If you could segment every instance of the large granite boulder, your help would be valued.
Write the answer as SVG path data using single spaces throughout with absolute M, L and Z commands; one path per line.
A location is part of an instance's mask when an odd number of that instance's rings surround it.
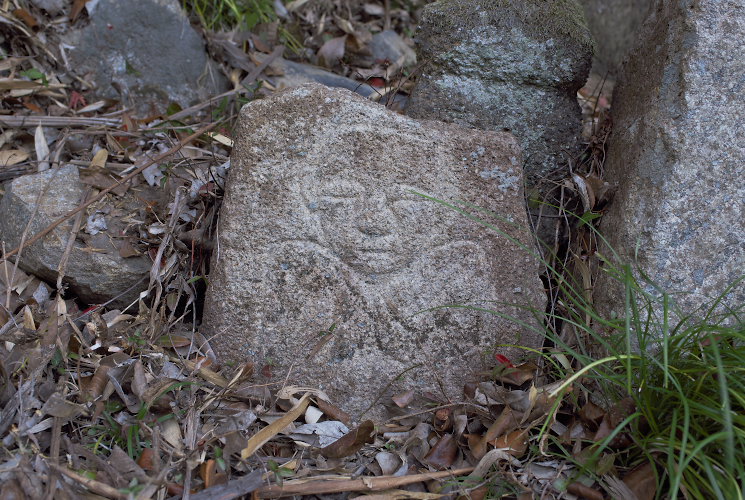
M 519 349 L 499 345 L 541 346 L 540 323 L 525 307 L 541 312 L 545 304 L 537 261 L 525 248 L 531 242 L 523 202 L 520 151 L 511 134 L 470 130 L 437 122 L 417 121 L 392 112 L 348 91 L 310 83 L 246 105 L 241 113 L 212 265 L 203 326 L 223 360 L 252 361 L 258 368 L 270 366 L 275 380 L 321 388 L 353 416 L 381 417 L 392 393 L 414 389 L 420 396 L 425 390 L 444 400 L 461 400 L 464 382 L 492 364 L 495 351 L 512 357 L 522 354 Z M 505 234 L 487 229 L 455 211 L 414 192 L 453 202 L 459 200 L 489 209 L 499 216 L 487 218 Z M 499 314 L 453 307 L 430 309 L 454 304 L 484 307 Z M 522 324 L 499 317 L 508 314 Z
M 65 43 L 70 46 L 69 53 L 70 66 L 75 72 L 96 85 L 95 92 L 98 97 L 123 98 L 125 105 L 134 109 L 140 117 L 163 113 L 172 101 L 184 107 L 204 100 L 227 89 L 227 81 L 208 57 L 203 39 L 191 26 L 178 0 L 99 0 L 91 10 L 89 25 L 72 31 L 65 37 Z
M 583 6 L 588 25 L 597 45 L 593 67 L 593 71 L 604 77 L 608 72 L 614 74 L 629 50 L 637 40 L 644 21 L 649 14 L 655 2 L 648 0 L 579 0 Z
M 658 285 L 674 295 L 672 299 L 683 311 L 693 313 L 695 309 L 724 291 L 725 287 L 745 273 L 745 138 L 743 98 L 745 91 L 745 5 L 739 0 L 712 0 L 690 1 L 664 0 L 658 2 L 637 45 L 622 69 L 614 105 L 614 129 L 609 143 L 606 176 L 619 187 L 611 209 L 603 219 L 602 229 L 622 260 L 636 264 Z M 613 282 L 601 278 L 597 292 L 602 308 L 618 311 L 624 302 L 622 292 Z M 745 287 L 741 284 L 723 301 L 723 305 L 740 306 L 745 302 Z
M 81 230 L 67 259 L 64 282 L 76 298 L 86 303 L 97 304 L 111 301 L 111 307 L 124 307 L 137 300 L 139 293 L 148 287 L 148 277 L 151 264 L 146 256 L 121 257 L 116 244 L 124 241 L 124 236 L 103 230 L 93 237 Z M 0 237 L 7 251 L 16 248 L 28 226 L 27 238 L 34 236 L 55 220 L 73 210 L 81 203 L 85 188 L 79 179 L 78 168 L 72 164 L 36 174 L 21 176 L 6 184 L 6 192 L 0 203 Z M 50 234 L 22 251 L 19 266 L 27 272 L 54 284 L 57 279 L 59 266 L 64 254 L 71 231 L 72 219 L 58 227 Z M 101 223 L 107 218 L 100 214 L 95 214 L 88 224 Z M 85 230 L 87 218 L 83 218 Z M 80 241 L 85 235 L 87 242 Z
M 538 179 L 560 170 L 579 150 L 578 136 L 581 129 L 581 117 L 575 94 L 586 81 L 592 59 L 593 45 L 582 9 L 575 0 L 548 1 L 542 0 L 441 0 L 424 8 L 417 34 L 419 59 L 424 65 L 407 111 L 410 116 L 423 119 L 435 119 L 487 130 L 509 130 L 519 139 L 525 158 L 525 171 L 531 184 Z

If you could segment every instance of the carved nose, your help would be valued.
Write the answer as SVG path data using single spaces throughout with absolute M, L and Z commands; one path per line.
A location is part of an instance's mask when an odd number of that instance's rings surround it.
M 360 212 L 357 226 L 360 232 L 368 236 L 385 236 L 391 234 L 394 221 L 392 212 L 387 208 L 387 200 L 383 197 L 380 198 L 366 199 Z

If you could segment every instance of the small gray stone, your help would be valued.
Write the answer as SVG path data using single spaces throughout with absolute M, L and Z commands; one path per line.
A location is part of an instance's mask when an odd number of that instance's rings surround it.
M 79 180 L 77 167 L 72 164 L 58 168 L 16 178 L 6 185 L 6 193 L 0 202 L 0 234 L 7 250 L 17 247 L 28 223 L 28 237 L 35 235 L 56 219 L 76 208 L 81 201 L 84 190 Z M 76 241 L 67 262 L 65 282 L 76 297 L 89 304 L 103 303 L 116 297 L 113 307 L 123 307 L 137 299 L 138 294 L 148 286 L 147 277 L 151 266 L 146 257 L 122 259 L 109 238 L 98 238 L 94 249 Z M 61 225 L 49 235 L 22 251 L 19 267 L 27 272 L 52 283 L 57 280 L 57 270 L 68 240 L 72 220 Z M 36 214 L 32 219 L 38 201 L 39 205 Z
M 426 62 L 406 112 L 415 118 L 436 119 L 488 130 L 511 130 L 519 140 L 526 158 L 524 167 L 529 181 L 549 175 L 567 164 L 567 160 L 579 152 L 580 110 L 576 101 L 576 92 L 585 83 L 591 63 L 593 44 L 580 6 L 573 0 L 442 0 L 424 7 L 417 37 L 419 59 Z
M 270 365 L 277 381 L 320 388 L 354 416 L 381 417 L 392 393 L 406 390 L 429 391 L 445 400 L 456 401 L 463 397 L 463 384 L 492 363 L 494 351 L 517 357 L 522 350 L 501 345 L 541 346 L 540 325 L 532 313 L 510 303 L 542 312 L 545 304 L 537 260 L 527 250 L 531 242 L 523 203 L 520 150 L 511 134 L 470 130 L 437 122 L 421 122 L 397 114 L 347 91 L 310 84 L 247 104 L 241 112 L 219 226 L 218 250 L 214 254 L 203 327 L 222 359 L 253 362 L 259 367 Z M 488 229 L 414 191 L 456 203 L 457 199 L 493 211 L 499 217 L 487 218 L 505 234 Z M 472 305 L 498 311 L 498 315 L 460 308 L 434 308 L 451 304 Z M 498 316 L 507 313 L 522 325 Z
M 68 3 L 66 0 L 30 0 L 33 5 L 38 8 L 45 10 L 49 14 L 53 16 L 57 15 L 62 13 Z
M 385 30 L 373 36 L 369 45 L 374 62 L 387 61 L 391 64 L 396 64 L 403 56 L 402 67 L 408 67 L 417 63 L 416 54 L 414 50 L 406 44 L 406 43 L 394 30 Z
M 282 58 L 278 58 L 270 64 L 272 68 L 280 72 L 282 76 L 273 76 L 268 78 L 274 86 L 281 89 L 294 87 L 309 83 L 318 83 L 330 87 L 346 89 L 373 100 L 378 101 L 381 95 L 379 91 L 368 83 L 362 82 L 333 73 L 317 66 L 291 61 Z M 388 95 L 384 97 L 385 103 L 398 109 L 404 108 L 408 100 L 405 95 L 398 93 L 392 96 Z M 262 62 L 267 56 L 256 52 L 255 57 Z
M 614 123 L 605 169 L 608 180 L 618 184 L 618 191 L 609 212 L 603 217 L 601 229 L 624 262 L 637 264 L 657 285 L 673 295 L 672 302 L 685 313 L 700 317 L 706 312 L 696 309 L 720 294 L 745 272 L 745 136 L 743 98 L 745 94 L 745 5 L 739 0 L 708 0 L 692 1 L 662 0 L 657 2 L 637 45 L 622 68 L 614 101 Z M 604 309 L 622 314 L 623 292 L 615 283 L 603 278 L 598 283 L 598 304 Z M 745 302 L 745 284 L 741 283 L 722 301 L 722 306 L 741 307 Z M 647 291 L 657 294 L 650 286 Z
M 184 107 L 206 99 L 227 89 L 227 83 L 213 62 L 208 59 L 203 40 L 190 25 L 177 0 L 100 0 L 91 15 L 90 24 L 82 29 L 72 31 L 64 41 L 75 48 L 69 52 L 70 67 L 78 74 L 95 81 L 98 97 L 119 98 L 118 85 L 124 93 L 125 104 L 134 108 L 139 116 L 163 113 L 170 102 L 175 102 Z

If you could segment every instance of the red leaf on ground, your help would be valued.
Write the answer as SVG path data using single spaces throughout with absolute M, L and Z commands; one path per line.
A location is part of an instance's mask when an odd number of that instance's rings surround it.
M 514 366 L 509 359 L 505 356 L 501 354 L 495 354 L 495 359 L 500 363 L 507 366 L 508 367 L 513 368 Z

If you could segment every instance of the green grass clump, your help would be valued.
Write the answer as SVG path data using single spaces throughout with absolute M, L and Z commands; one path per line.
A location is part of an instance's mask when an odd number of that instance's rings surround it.
M 272 0 L 182 0 L 182 7 L 188 12 L 196 17 L 204 28 L 211 31 L 250 31 L 260 24 L 271 23 L 278 20 Z M 302 44 L 283 26 L 278 26 L 278 33 L 280 40 L 292 50 L 296 52 L 302 48 Z
M 214 31 L 235 29 L 250 30 L 260 23 L 266 23 L 275 21 L 277 17 L 274 11 L 272 0 L 183 0 L 182 5 L 185 10 L 196 15 L 204 27 Z
M 627 266 L 621 283 L 627 295 L 625 316 L 608 322 L 576 295 L 565 294 L 570 314 L 562 318 L 579 341 L 572 345 L 553 334 L 552 338 L 559 350 L 571 356 L 579 368 L 576 373 L 564 373 L 570 383 L 578 383 L 589 393 L 599 394 L 610 405 L 629 398 L 632 410 L 606 440 L 595 445 L 594 459 L 606 452 L 615 453 L 629 468 L 647 462 L 655 464 L 658 498 L 677 498 L 680 493 L 687 498 L 742 498 L 745 480 L 745 325 L 737 310 L 714 315 L 715 300 L 704 317 L 689 316 L 668 325 L 666 319 L 672 317 L 667 296 L 661 301 L 642 290 Z M 624 449 L 610 449 L 613 438 L 626 432 L 632 443 Z M 589 352 L 601 345 L 605 356 L 599 360 Z

